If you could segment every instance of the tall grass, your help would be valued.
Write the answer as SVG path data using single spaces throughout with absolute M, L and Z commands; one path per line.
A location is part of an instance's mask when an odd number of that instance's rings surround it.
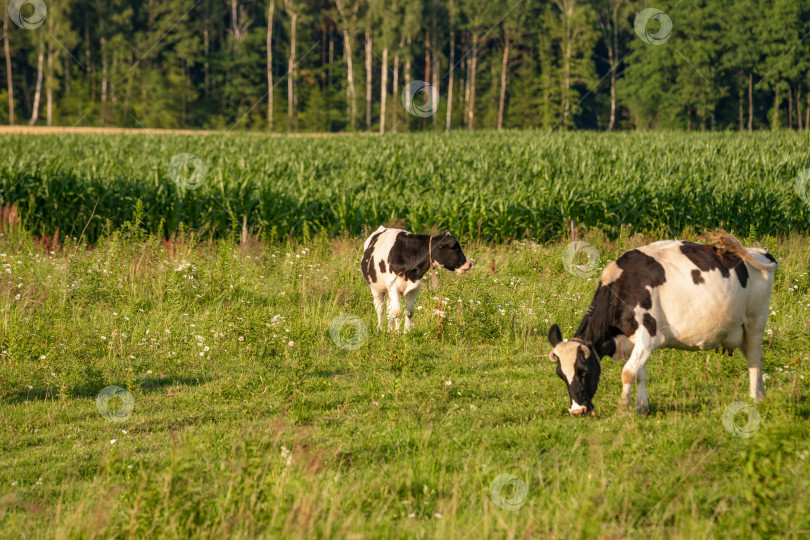
M 143 228 L 165 236 L 186 227 L 218 237 L 226 236 L 247 218 L 249 228 L 269 238 L 304 237 L 305 228 L 330 234 L 358 233 L 365 227 L 393 220 L 419 232 L 435 227 L 478 238 L 499 240 L 527 236 L 543 240 L 564 232 L 570 219 L 618 237 L 622 223 L 633 225 L 637 231 L 676 235 L 684 229 L 721 226 L 745 236 L 753 225 L 762 234 L 810 231 L 810 207 L 798 197 L 793 186 L 798 173 L 810 166 L 810 136 L 804 133 L 622 134 L 507 132 L 301 138 L 279 138 L 259 136 L 76 135 L 51 136 L 7 135 L 0 138 L 4 151 L 0 156 L 0 200 L 18 203 L 28 226 L 47 236 L 57 230 L 76 238 L 89 220 L 86 236 L 92 243 L 105 231 L 133 219 L 137 200 L 144 204 Z M 195 154 L 207 164 L 209 172 L 201 188 L 190 191 L 177 186 L 168 175 L 172 156 L 184 152 Z

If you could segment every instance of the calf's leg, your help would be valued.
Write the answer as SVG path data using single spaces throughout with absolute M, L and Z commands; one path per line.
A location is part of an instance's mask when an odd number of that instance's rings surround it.
M 406 317 L 405 324 L 405 332 L 409 332 L 414 326 L 412 319 L 414 312 L 415 301 L 420 288 L 418 285 L 416 288 L 406 293 L 405 298 L 406 303 L 405 312 Z
M 393 287 L 388 290 L 389 301 L 388 308 L 388 330 L 390 331 L 394 330 L 399 331 L 399 321 L 401 314 L 401 301 L 399 292 Z
M 372 294 L 374 298 L 374 305 L 376 310 L 378 322 L 378 329 L 381 330 L 383 329 L 383 316 L 385 304 L 385 299 L 386 293 L 384 292 L 378 291 L 372 288 Z

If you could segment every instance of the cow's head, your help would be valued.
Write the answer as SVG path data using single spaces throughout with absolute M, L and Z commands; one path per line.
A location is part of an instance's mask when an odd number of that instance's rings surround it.
M 463 274 L 470 269 L 472 265 L 463 252 L 455 236 L 447 232 L 443 234 L 431 237 L 431 255 L 433 264 L 443 268 Z
M 597 390 L 601 369 L 600 360 L 594 347 L 576 339 L 563 341 L 559 326 L 555 324 L 549 329 L 548 339 L 553 348 L 548 357 L 557 364 L 556 373 L 566 384 L 571 401 L 569 412 L 573 415 L 593 414 L 593 405 L 592 400 Z

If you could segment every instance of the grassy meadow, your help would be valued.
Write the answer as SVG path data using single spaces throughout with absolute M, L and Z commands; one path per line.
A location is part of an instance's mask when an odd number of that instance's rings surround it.
M 0 157 L 0 538 L 796 538 L 810 533 L 810 405 L 806 396 L 810 370 L 810 202 L 797 180 L 810 165 L 807 133 L 619 134 L 509 132 L 291 138 L 239 135 L 6 135 Z M 770 249 L 779 262 L 765 343 L 766 401 L 750 407 L 746 363 L 740 353 L 657 351 L 648 364 L 649 415 L 630 414 L 618 408 L 621 364 L 605 360 L 593 418 L 570 418 L 567 392 L 548 357 L 547 329 L 555 321 L 570 338 L 595 291 L 599 270 L 625 250 L 664 237 L 696 238 L 700 230 L 719 226 Z M 442 271 L 425 276 L 411 335 L 381 333 L 359 265 L 363 239 L 382 222 L 421 232 L 454 231 L 476 266 L 464 277 Z M 563 260 L 573 221 L 600 256 L 589 278 L 568 271 Z
M 597 279 L 572 276 L 561 261 L 566 238 L 547 243 L 466 241 L 465 250 L 476 265 L 465 277 L 443 272 L 426 276 L 417 304 L 415 332 L 403 336 L 377 332 L 370 293 L 359 272 L 362 236 L 315 237 L 269 243 L 255 237 L 212 239 L 183 234 L 168 243 L 131 223 L 102 238 L 89 252 L 70 244 L 47 253 L 23 227 L 6 228 L 0 240 L 0 535 L 6 538 L 627 538 L 796 538 L 810 532 L 807 501 L 810 473 L 810 376 L 810 240 L 799 235 L 760 238 L 780 262 L 765 345 L 766 401 L 755 406 L 762 420 L 751 438 L 736 437 L 723 426 L 723 411 L 735 401 L 748 401 L 747 365 L 740 353 L 657 351 L 648 364 L 651 413 L 641 417 L 618 409 L 621 365 L 605 359 L 595 418 L 570 418 L 567 393 L 548 359 L 547 328 L 554 321 L 570 336 L 589 302 Z M 600 253 L 599 267 L 650 238 L 627 230 L 613 241 L 596 231 L 584 236 Z M 347 325 L 339 336 L 356 347 L 339 348 L 329 334 L 330 323 L 343 314 L 356 314 L 368 328 L 365 339 Z M 111 384 L 126 389 L 134 399 L 131 411 L 119 397 L 108 402 L 110 421 L 98 411 L 96 396 Z

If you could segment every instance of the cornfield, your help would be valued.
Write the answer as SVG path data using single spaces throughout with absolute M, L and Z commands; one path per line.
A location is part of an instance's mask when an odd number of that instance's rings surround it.
M 272 239 L 318 232 L 355 234 L 381 223 L 395 222 L 414 230 L 446 229 L 469 237 L 498 240 L 521 236 L 544 240 L 564 232 L 572 220 L 615 237 L 625 223 L 639 230 L 675 235 L 684 229 L 722 226 L 732 232 L 747 234 L 753 226 L 760 234 L 810 232 L 810 202 L 800 198 L 795 179 L 810 166 L 810 137 L 801 133 L 553 133 L 507 132 L 293 138 L 241 135 L 216 136 L 143 135 L 7 135 L 0 137 L 4 151 L 0 157 L 0 203 L 18 205 L 23 222 L 37 233 L 78 237 L 87 224 L 85 239 L 92 242 L 107 230 L 132 222 L 152 233 L 168 235 L 181 228 L 221 237 L 241 227 L 244 219 L 250 229 Z M 208 171 L 197 189 L 188 189 L 182 180 L 188 171 L 169 176 L 173 156 L 184 153 L 197 155 Z

